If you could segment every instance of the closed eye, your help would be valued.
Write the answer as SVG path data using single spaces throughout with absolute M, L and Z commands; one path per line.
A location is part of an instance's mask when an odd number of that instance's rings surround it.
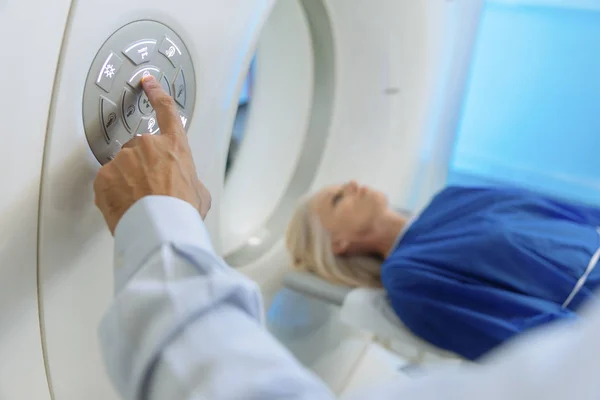
M 335 206 L 341 200 L 343 196 L 343 192 L 341 191 L 340 191 L 334 195 L 332 199 L 332 205 Z

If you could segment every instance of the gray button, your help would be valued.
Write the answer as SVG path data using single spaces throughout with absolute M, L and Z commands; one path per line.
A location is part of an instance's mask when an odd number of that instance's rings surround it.
M 138 108 L 138 95 L 131 90 L 125 88 L 123 92 L 122 99 L 122 109 L 123 117 L 125 124 L 127 128 L 130 132 L 136 129 L 142 116 Z
M 143 39 L 128 46 L 123 52 L 135 65 L 138 65 L 149 61 L 153 53 L 157 43 L 157 41 L 153 39 Z
M 117 130 L 118 122 L 118 110 L 117 105 L 110 100 L 102 96 L 100 98 L 100 110 L 101 120 L 106 137 L 107 143 L 111 141 L 115 135 Z
M 136 137 L 137 136 L 147 133 L 153 134 L 157 134 L 160 130 L 156 119 L 154 115 L 150 117 L 143 117 L 135 133 Z
M 179 111 L 181 122 L 184 128 L 185 129 L 187 130 L 189 119 L 187 115 L 181 111 Z
M 164 90 L 170 95 L 171 95 L 171 91 L 169 82 L 166 76 L 166 75 L 163 74 L 160 82 Z
M 127 82 L 131 87 L 137 90 L 141 90 L 141 79 L 146 76 L 150 75 L 154 76 L 157 81 L 160 80 L 161 73 L 158 67 L 152 66 L 147 66 L 137 70 Z
M 96 84 L 101 88 L 107 92 L 110 92 L 113 83 L 120 69 L 123 64 L 123 60 L 118 56 L 114 53 L 112 51 L 103 64 L 102 68 L 100 70 L 96 79 Z
M 139 98 L 138 105 L 140 110 L 143 115 L 149 115 L 153 113 L 154 111 L 152 106 L 146 94 L 144 93 L 143 92 Z
M 174 88 L 173 96 L 178 104 L 185 108 L 186 102 L 186 87 L 184 73 L 181 67 L 177 74 L 173 83 L 173 90 Z
M 174 67 L 178 67 L 181 63 L 182 53 L 179 46 L 171 39 L 165 36 L 159 48 L 159 52 L 169 59 Z

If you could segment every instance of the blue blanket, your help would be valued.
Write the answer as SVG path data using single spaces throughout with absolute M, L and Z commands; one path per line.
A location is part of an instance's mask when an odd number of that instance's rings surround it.
M 576 312 L 590 298 L 600 282 L 600 265 L 593 270 L 584 286 L 566 308 L 562 306 L 600 246 L 600 236 L 596 228 L 600 225 L 600 210 L 553 200 L 532 192 L 518 189 L 449 187 L 436 196 L 420 216 L 407 230 L 394 251 L 382 266 L 382 280 L 393 308 L 404 324 L 418 336 L 438 347 L 454 352 L 468 359 L 475 360 L 500 344 L 520 333 L 551 321 L 576 318 Z

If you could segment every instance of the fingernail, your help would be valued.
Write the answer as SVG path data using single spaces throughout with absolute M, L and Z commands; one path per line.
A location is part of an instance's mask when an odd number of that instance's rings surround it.
M 155 80 L 154 76 L 150 75 L 148 75 L 142 78 L 142 84 L 146 84 L 150 83 L 155 82 Z

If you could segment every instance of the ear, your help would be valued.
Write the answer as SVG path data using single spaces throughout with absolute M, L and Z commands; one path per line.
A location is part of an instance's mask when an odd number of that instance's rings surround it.
M 334 240 L 332 243 L 332 250 L 335 255 L 342 255 L 347 252 L 348 249 L 350 245 L 349 241 L 345 240 Z

